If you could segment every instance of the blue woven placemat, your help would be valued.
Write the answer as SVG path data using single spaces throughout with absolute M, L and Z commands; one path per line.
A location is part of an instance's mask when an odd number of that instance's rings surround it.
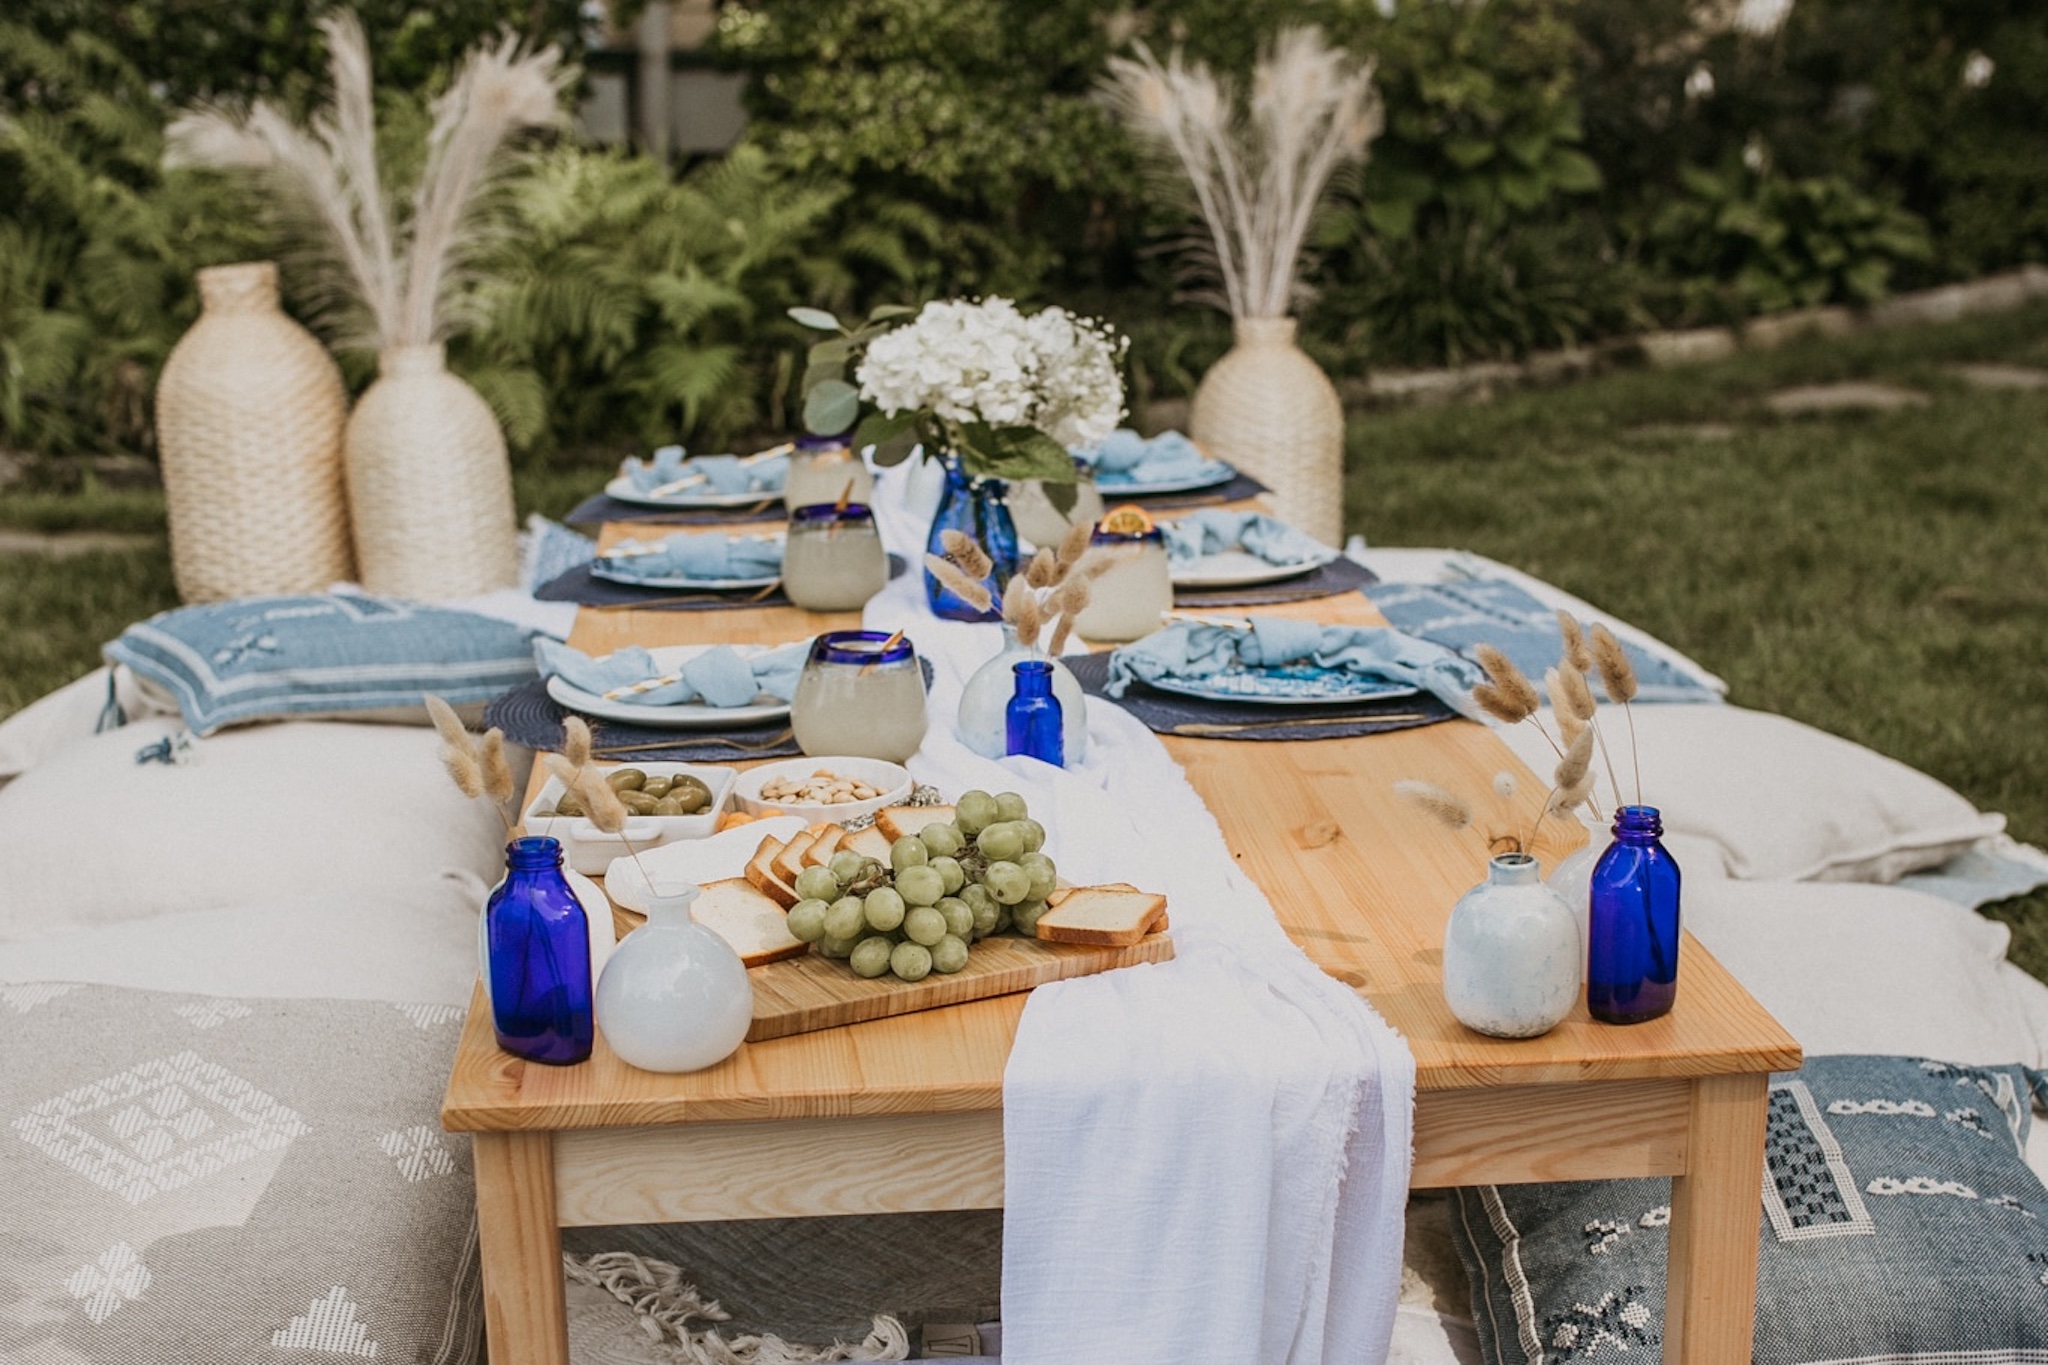
M 1221 504 L 1249 499 L 1267 491 L 1266 486 L 1246 474 L 1238 473 L 1229 482 L 1208 487 L 1168 493 L 1149 493 L 1139 488 L 1097 484 L 1106 505 L 1112 507 L 1127 503 L 1136 503 L 1145 507 L 1165 509 Z
M 594 526 L 609 522 L 629 522 L 673 525 L 751 522 L 784 517 L 780 494 L 767 495 L 760 502 L 725 508 L 660 508 L 622 501 L 605 494 L 598 494 L 583 501 L 564 518 L 567 524 L 575 526 Z
M 1088 694 L 1126 709 L 1154 732 L 1175 736 L 1243 740 L 1309 740 L 1345 738 L 1419 727 L 1455 718 L 1455 711 L 1428 692 L 1379 702 L 1294 706 L 1215 701 L 1167 693 L 1135 681 L 1122 698 L 1110 699 L 1105 692 L 1111 654 L 1106 651 L 1087 655 L 1065 655 L 1061 658 Z
M 1174 600 L 1177 608 L 1201 608 L 1271 604 L 1335 596 L 1355 591 L 1380 581 L 1372 571 L 1342 555 L 1300 577 L 1269 583 L 1202 590 L 1175 587 Z
M 600 758 L 702 762 L 730 762 L 796 755 L 800 752 L 786 717 L 774 721 L 718 731 L 688 731 L 640 726 L 589 718 L 595 749 Z M 539 750 L 560 751 L 564 740 L 563 722 L 570 713 L 549 695 L 543 678 L 503 693 L 486 706 L 485 724 L 502 730 L 508 742 Z
M 688 590 L 630 585 L 596 577 L 589 562 L 577 566 L 547 582 L 533 592 L 538 601 L 564 601 L 601 609 L 670 610 L 718 610 L 753 607 L 776 607 L 793 605 L 779 583 L 766 588 L 721 591 L 704 589 Z M 888 557 L 890 579 L 899 576 L 908 566 L 903 557 L 891 553 Z

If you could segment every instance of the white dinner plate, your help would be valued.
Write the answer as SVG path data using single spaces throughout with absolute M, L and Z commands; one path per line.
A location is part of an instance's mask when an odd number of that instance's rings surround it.
M 1108 501 L 1118 496 L 1140 496 L 1199 490 L 1228 483 L 1238 475 L 1232 466 L 1219 461 L 1208 460 L 1188 474 L 1162 480 L 1140 482 L 1099 473 L 1096 480 L 1099 490 Z
M 763 694 L 752 704 L 724 709 L 701 703 L 684 703 L 661 706 L 606 700 L 602 695 L 574 686 L 558 675 L 547 679 L 547 693 L 562 706 L 587 716 L 658 729 L 713 729 L 744 726 L 781 718 L 789 713 L 791 703 Z M 683 663 L 717 645 L 663 646 L 649 651 L 660 674 L 676 671 Z M 744 657 L 756 655 L 773 647 L 745 644 L 732 646 Z
M 615 500 L 636 505 L 676 510 L 693 509 L 716 509 L 753 506 L 782 500 L 780 490 L 756 490 L 734 493 L 703 492 L 688 490 L 669 496 L 657 498 L 636 489 L 629 477 L 620 475 L 609 482 L 603 491 Z
M 1289 564 L 1272 564 L 1244 550 L 1232 549 L 1217 552 L 1171 568 L 1170 575 L 1173 586 L 1192 589 L 1210 589 L 1258 585 L 1282 581 L 1309 573 L 1332 561 L 1336 552 Z
M 593 563 L 591 573 L 593 577 L 631 587 L 704 591 L 734 591 L 766 588 L 780 583 L 780 575 L 733 579 L 719 578 L 699 578 L 683 576 L 662 576 L 652 577 L 630 576 L 609 571 L 601 565 Z
M 1412 685 L 1387 682 L 1306 663 L 1268 668 L 1252 668 L 1239 665 L 1200 679 L 1162 679 L 1148 684 L 1159 690 L 1207 700 L 1284 705 L 1306 705 L 1387 700 L 1415 695 L 1420 690 Z

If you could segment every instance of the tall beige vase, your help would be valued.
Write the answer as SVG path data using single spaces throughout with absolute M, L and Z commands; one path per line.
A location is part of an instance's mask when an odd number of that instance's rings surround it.
M 1202 378 L 1192 401 L 1189 435 L 1209 457 L 1225 462 L 1266 484 L 1279 517 L 1333 547 L 1343 540 L 1343 413 L 1336 391 L 1327 376 L 1295 343 L 1296 321 L 1290 317 L 1236 319 L 1234 347 Z
M 347 400 L 339 370 L 317 338 L 281 311 L 276 265 L 262 261 L 207 268 L 197 272 L 202 314 L 169 355 L 155 391 L 155 417 L 176 585 L 185 601 L 200 602 L 253 594 L 318 592 L 353 575 L 341 461 Z
M 345 454 L 348 495 L 362 585 L 374 593 L 425 599 L 464 596 L 512 586 L 517 573 L 515 512 L 506 446 L 496 417 L 472 387 L 446 369 L 442 345 L 393 345 L 380 353 L 380 376 L 359 400 L 347 426 Z

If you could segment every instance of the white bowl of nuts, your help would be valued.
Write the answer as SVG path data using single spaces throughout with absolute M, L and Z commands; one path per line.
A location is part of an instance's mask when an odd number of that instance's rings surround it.
M 811 823 L 843 822 L 909 799 L 914 785 L 908 770 L 896 763 L 864 757 L 828 756 L 795 758 L 761 765 L 741 772 L 732 797 L 739 810 L 757 814 L 772 810 L 803 817 Z

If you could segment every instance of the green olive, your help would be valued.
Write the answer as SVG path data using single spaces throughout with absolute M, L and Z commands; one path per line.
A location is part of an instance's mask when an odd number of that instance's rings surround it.
M 639 789 L 646 794 L 659 800 L 667 795 L 676 779 L 672 776 L 664 775 L 652 775 L 645 778 Z
M 558 799 L 555 814 L 565 817 L 581 817 L 587 815 L 587 809 L 581 798 L 573 791 L 565 790 Z
M 654 814 L 659 803 L 653 798 L 638 790 L 629 789 L 618 791 L 618 800 L 634 815 L 649 815 Z
M 691 813 L 678 798 L 671 796 L 665 796 L 656 802 L 654 814 L 661 816 L 683 816 Z
M 606 782 L 615 792 L 636 791 L 641 789 L 646 780 L 646 774 L 638 768 L 625 767 L 615 770 L 606 776 Z
M 683 814 L 696 813 L 705 809 L 711 804 L 712 794 L 707 784 L 694 776 L 678 775 L 669 789 L 668 797 L 681 803 Z

